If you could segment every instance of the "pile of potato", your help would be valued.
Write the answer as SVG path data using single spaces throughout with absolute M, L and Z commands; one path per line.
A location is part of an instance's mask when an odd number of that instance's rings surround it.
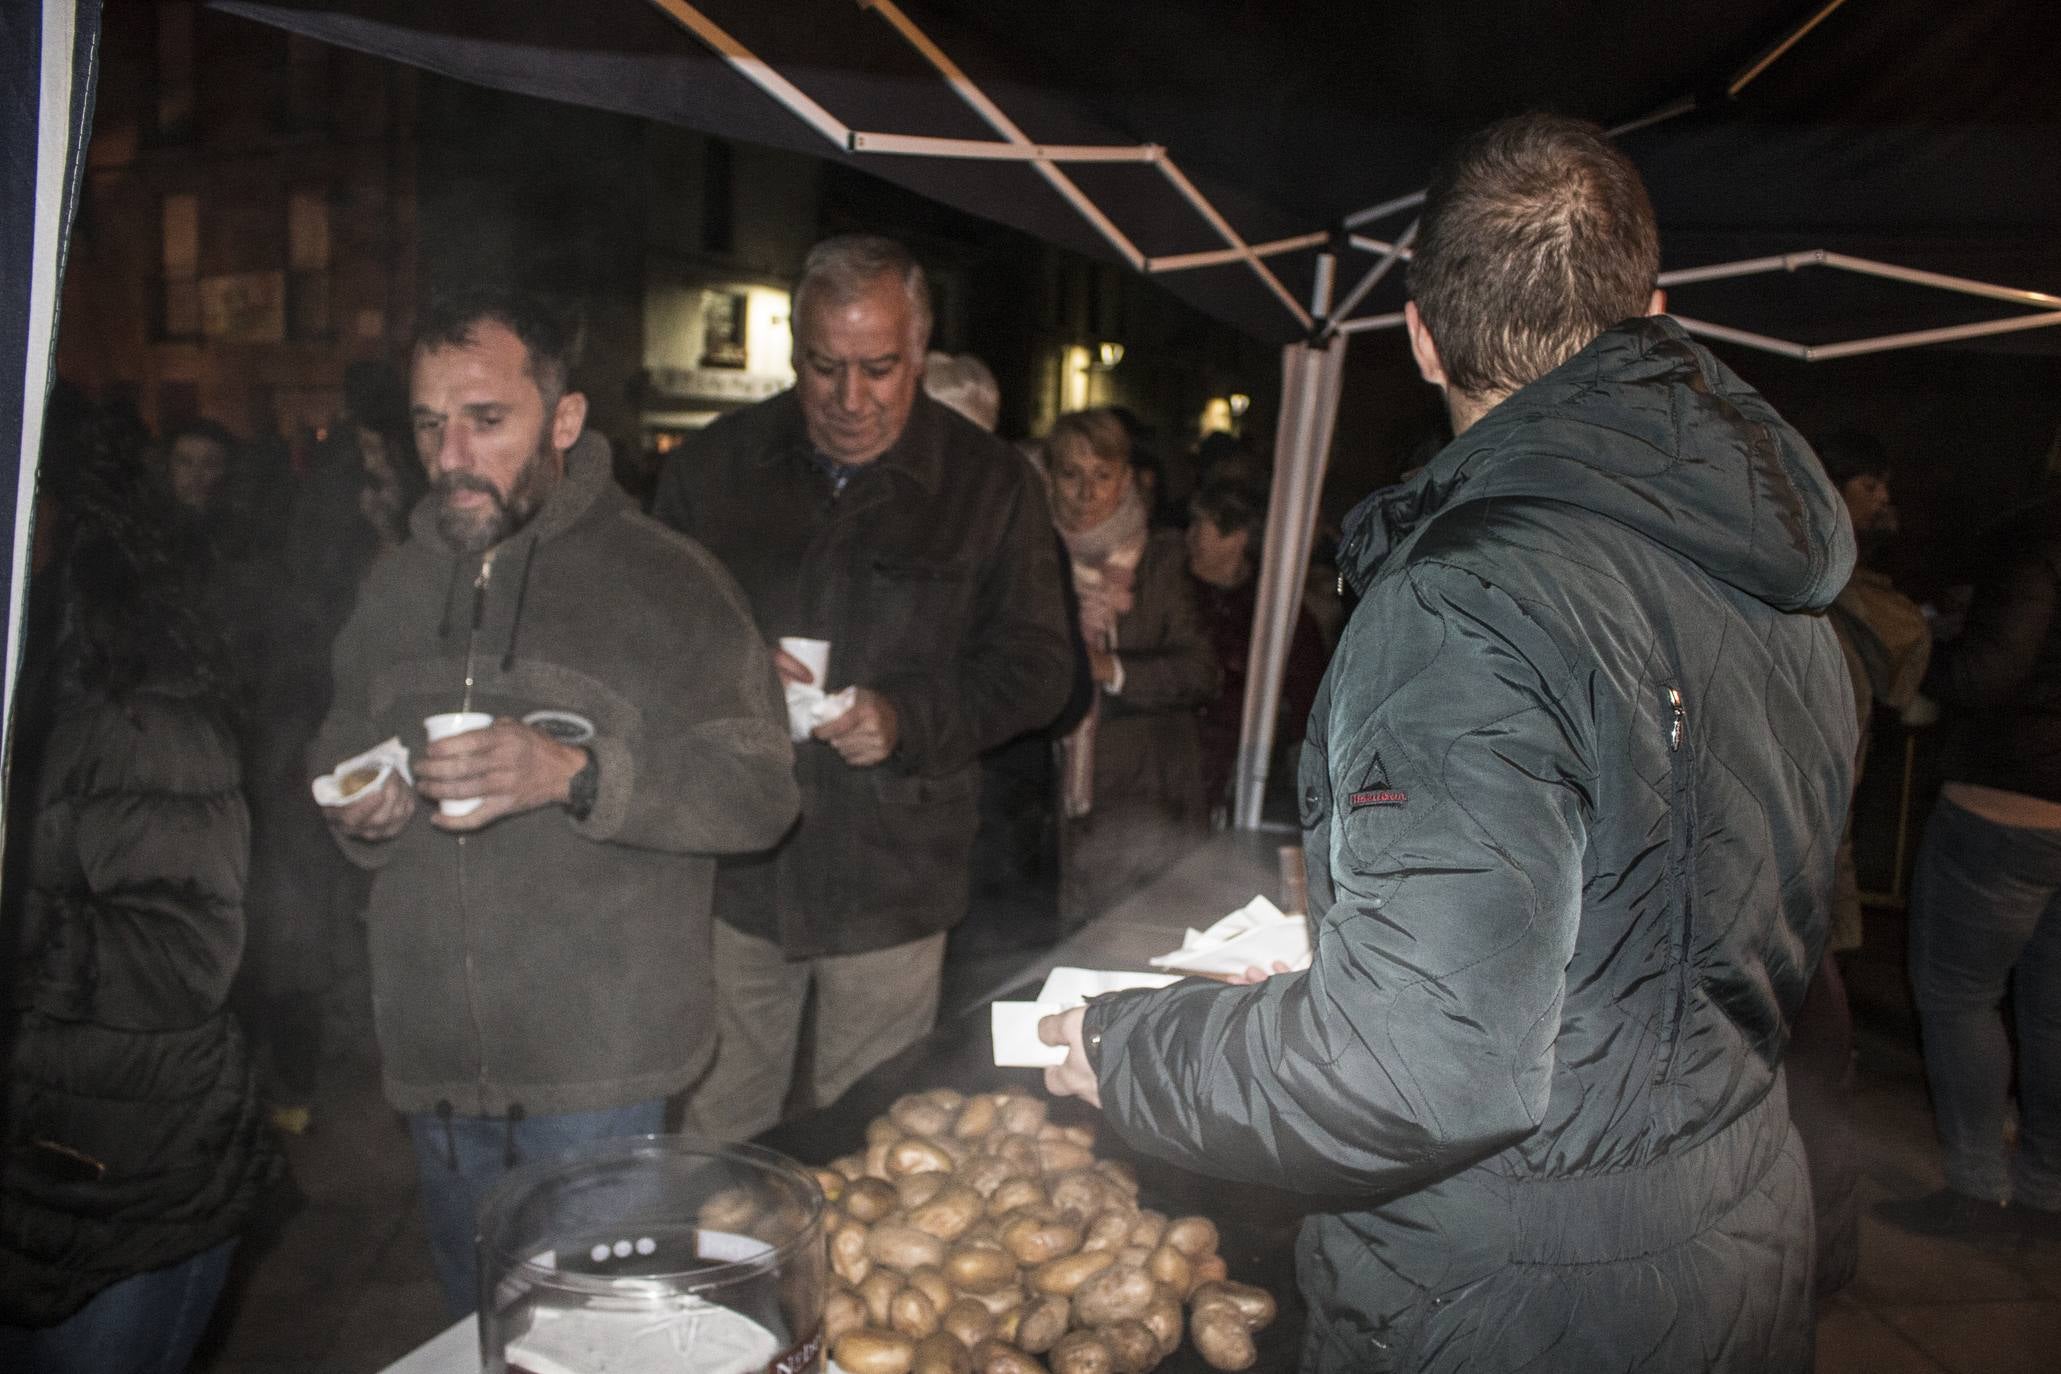
M 1172 1218 L 1137 1206 L 1137 1181 L 1125 1165 L 1094 1157 L 1092 1131 L 1048 1122 L 1044 1101 L 1012 1092 L 964 1095 L 942 1089 L 905 1096 L 867 1128 L 867 1149 L 816 1172 L 830 1202 L 826 1224 L 833 1276 L 825 1313 L 825 1335 L 836 1361 L 849 1374 L 1142 1374 L 1177 1349 L 1185 1333 L 1210 1365 L 1222 1370 L 1246 1370 L 1257 1360 L 1252 1334 L 1273 1320 L 1276 1302 L 1264 1289 L 1229 1281 L 1215 1225 L 1204 1217 Z

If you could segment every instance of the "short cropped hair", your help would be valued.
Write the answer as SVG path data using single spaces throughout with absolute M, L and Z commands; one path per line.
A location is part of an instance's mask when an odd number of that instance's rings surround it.
M 425 350 L 472 346 L 478 325 L 495 322 L 511 331 L 525 347 L 527 370 L 549 409 L 568 389 L 572 364 L 572 331 L 563 317 L 542 297 L 510 287 L 485 286 L 465 288 L 433 299 L 417 325 L 416 349 Z
M 799 321 L 818 296 L 834 304 L 844 304 L 860 296 L 881 277 L 894 277 L 906 292 L 910 304 L 917 352 L 927 348 L 933 321 L 931 297 L 925 272 L 906 247 L 897 241 L 878 235 L 848 234 L 820 241 L 807 255 L 794 295 L 793 318 Z
M 932 398 L 992 433 L 998 425 L 1000 404 L 999 386 L 991 370 L 977 357 L 969 353 L 957 355 L 932 350 L 926 357 L 923 383 L 925 392 Z
M 1449 384 L 1462 393 L 1481 395 L 1512 392 L 1559 366 L 1609 327 L 1647 312 L 1659 267 L 1658 233 L 1651 204 L 1636 168 L 1593 123 L 1535 112 L 1498 122 L 1466 139 L 1451 152 L 1431 182 L 1408 276 L 1409 291 L 1438 351 Z
M 1055 460 L 1063 444 L 1078 443 L 1098 457 L 1129 464 L 1132 457 L 1131 443 L 1128 431 L 1116 414 L 1107 407 L 1061 414 L 1053 423 L 1046 437 L 1047 462 Z

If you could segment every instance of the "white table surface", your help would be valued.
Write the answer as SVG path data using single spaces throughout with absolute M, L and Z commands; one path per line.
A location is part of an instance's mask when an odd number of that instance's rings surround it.
M 1032 967 L 1012 974 L 1009 985 L 1045 974 L 1058 965 L 1146 970 L 1148 957 L 1179 947 L 1186 926 L 1206 926 L 1259 893 L 1274 895 L 1279 883 L 1274 851 L 1293 838 L 1271 833 L 1220 832 L 1201 842 L 1158 879 L 1070 938 Z M 468 1316 L 388 1367 L 381 1374 L 480 1374 L 477 1317 Z

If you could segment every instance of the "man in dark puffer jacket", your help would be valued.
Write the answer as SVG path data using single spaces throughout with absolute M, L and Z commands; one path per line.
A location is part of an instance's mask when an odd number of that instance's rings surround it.
M 72 602 L 25 845 L 19 912 L 10 911 L 4 1036 L 10 1041 L 0 1196 L 0 1369 L 54 1374 L 178 1374 L 205 1327 L 238 1234 L 279 1165 L 262 1120 L 244 1042 L 223 1005 L 241 956 L 249 826 L 212 637 L 196 609 L 197 562 L 180 557 L 168 499 L 155 499 L 146 470 L 106 436 L 79 475 L 81 531 L 70 561 Z
M 1821 950 L 1856 729 L 1839 646 L 1821 616 L 1852 566 L 1851 525 L 1807 449 L 1761 398 L 1665 318 L 1634 318 L 1656 309 L 1657 234 L 1637 171 L 1590 125 L 1535 115 L 1497 125 L 1467 143 L 1433 185 L 1411 274 L 1410 336 L 1422 372 L 1445 390 L 1457 438 L 1416 477 L 1357 510 L 1340 563 L 1364 594 L 1314 708 L 1301 773 L 1316 952 L 1310 970 L 1235 989 L 1199 982 L 1108 998 L 1045 1025 L 1072 1052 L 1050 1084 L 1100 1101 L 1114 1129 L 1138 1148 L 1199 1170 L 1346 1199 L 1305 1225 L 1297 1262 L 1309 1309 L 1306 1370 L 1805 1370 L 1811 1361 L 1811 1214 L 1803 1154 L 1788 1120 L 1779 1068 L 1789 1026 Z

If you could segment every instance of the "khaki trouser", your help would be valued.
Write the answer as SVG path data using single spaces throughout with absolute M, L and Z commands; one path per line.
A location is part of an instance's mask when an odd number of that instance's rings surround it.
M 719 1140 L 747 1140 L 778 1123 L 793 1077 L 807 996 L 813 984 L 815 1005 L 809 1099 L 816 1107 L 831 1104 L 868 1071 L 931 1031 L 937 1016 L 945 938 L 944 933 L 861 954 L 789 960 L 776 943 L 739 932 L 720 920 L 714 922 L 713 953 L 719 1039 L 714 1065 L 689 1096 L 685 1120 L 690 1131 Z

